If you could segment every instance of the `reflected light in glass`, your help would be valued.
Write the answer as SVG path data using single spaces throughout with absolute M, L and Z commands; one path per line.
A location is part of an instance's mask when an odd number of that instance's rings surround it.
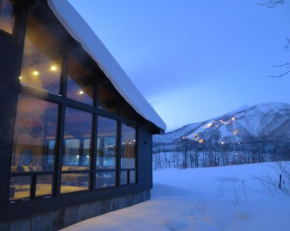
M 38 76 L 39 74 L 39 72 L 38 71 L 34 71 L 33 74 L 34 76 Z
M 49 69 L 52 71 L 56 71 L 57 69 L 57 67 L 55 66 L 53 66 Z

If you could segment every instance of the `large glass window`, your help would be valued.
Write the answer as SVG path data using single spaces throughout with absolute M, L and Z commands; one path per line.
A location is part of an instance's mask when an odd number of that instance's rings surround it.
M 96 174 L 96 188 L 99 188 L 112 187 L 116 186 L 116 172 L 99 172 L 97 173 Z
M 61 193 L 67 193 L 79 191 L 88 190 L 89 188 L 89 174 L 83 173 L 71 173 L 67 174 L 62 174 L 61 179 Z
M 104 168 L 116 168 L 116 148 L 117 126 L 117 121 L 103 117 L 98 117 L 98 127 L 97 148 L 97 152 L 96 167 L 101 169 Z
M 128 171 L 121 171 L 120 174 L 120 185 L 127 185 L 128 183 Z
M 126 168 L 135 168 L 136 163 L 136 130 L 135 128 L 131 126 L 126 124 L 122 124 L 122 139 L 121 158 L 121 166 L 123 169 Z
M 0 29 L 5 31 L 11 34 L 13 33 L 14 26 L 15 22 L 15 0 L 1 0 L 0 3 Z
M 68 72 L 67 89 L 67 97 L 74 100 L 91 105 L 93 104 L 93 87 L 92 83 L 93 79 L 92 73 L 86 70 L 84 66 L 78 61 L 76 56 L 72 55 L 71 55 L 69 59 L 69 68 Z
M 67 107 L 65 111 L 65 117 L 64 132 L 65 130 L 64 139 L 64 149 L 63 158 L 62 165 L 63 163 L 62 171 L 87 170 L 89 170 L 90 166 L 91 141 L 92 125 L 92 114 L 86 112 L 71 108 Z
M 61 45 L 59 40 L 54 36 L 52 34 L 47 28 L 31 15 L 28 16 L 25 39 L 23 59 L 22 65 L 21 76 L 19 77 L 20 81 L 23 85 L 27 85 L 47 91 L 51 93 L 58 94 L 60 89 L 61 63 L 61 55 L 60 49 Z
M 31 172 L 52 171 L 54 170 L 55 152 L 55 142 L 57 130 L 58 114 L 58 105 L 56 104 L 41 100 L 28 96 L 20 94 L 18 101 L 16 121 L 15 125 L 14 146 L 13 150 L 11 172 Z
M 121 170 L 120 173 L 120 185 L 135 184 L 136 182 L 136 171 L 134 170 Z
M 130 171 L 129 175 L 130 173 L 130 184 L 132 184 L 136 183 L 136 171 Z
M 71 51 L 63 52 L 63 46 L 65 34 L 59 33 L 53 33 L 54 21 L 41 16 L 34 13 L 28 13 L 27 20 L 21 74 L 19 78 L 21 85 L 18 101 L 15 121 L 14 142 L 11 166 L 9 197 L 12 204 L 17 200 L 26 200 L 38 198 L 79 191 L 97 189 L 137 183 L 138 168 L 136 170 L 136 127 L 125 123 L 125 121 L 139 120 L 139 116 L 131 107 L 125 103 L 111 83 L 97 84 L 94 74 L 95 66 L 88 55 L 82 51 Z M 12 34 L 15 16 L 13 0 L 0 0 L 0 28 Z M 100 83 L 104 76 L 100 76 Z M 113 117 L 112 113 L 119 113 Z M 131 118 L 132 120 L 125 119 L 124 117 Z M 93 131 L 95 126 L 98 131 Z M 120 106 L 122 102 L 123 110 Z M 104 116 L 99 116 L 99 112 Z
M 115 113 L 117 112 L 117 108 L 118 104 L 117 99 L 115 97 L 105 86 L 101 85 L 99 88 L 99 108 Z
M 31 176 L 18 176 L 16 177 L 11 177 L 9 195 L 9 200 L 14 201 L 12 200 L 26 199 L 30 198 Z
M 38 175 L 36 178 L 36 196 L 48 196 L 52 195 L 53 183 L 53 175 Z

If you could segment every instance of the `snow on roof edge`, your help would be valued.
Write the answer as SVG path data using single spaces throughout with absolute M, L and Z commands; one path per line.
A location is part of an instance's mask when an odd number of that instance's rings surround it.
M 94 59 L 112 83 L 116 89 L 124 98 L 140 115 L 160 128 L 166 130 L 166 125 L 164 122 L 144 97 L 139 91 L 121 67 L 100 40 L 95 33 L 87 23 L 71 4 L 66 0 L 47 0 L 52 11 L 71 36 L 82 45 L 83 49 Z

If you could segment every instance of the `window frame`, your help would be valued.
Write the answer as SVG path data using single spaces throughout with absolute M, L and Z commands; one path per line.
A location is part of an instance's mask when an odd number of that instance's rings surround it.
M 100 84 L 111 84 L 108 80 L 104 81 L 102 75 L 100 79 L 101 72 L 97 70 L 93 73 L 96 79 L 93 85 L 93 104 L 90 105 L 68 98 L 66 94 L 67 90 L 68 68 L 70 55 L 75 53 L 80 48 L 76 48 L 73 44 L 67 44 L 61 57 L 60 94 L 55 94 L 29 86 L 21 85 L 20 81 L 19 83 L 18 95 L 23 94 L 41 100 L 57 104 L 58 106 L 58 117 L 57 130 L 55 142 L 56 147 L 55 152 L 54 171 L 32 172 L 18 172 L 14 173 L 10 171 L 9 176 L 9 183 L 12 177 L 21 176 L 31 176 L 30 193 L 30 198 L 10 200 L 8 192 L 8 203 L 14 203 L 18 202 L 42 199 L 46 199 L 54 197 L 63 197 L 69 194 L 80 194 L 89 191 L 97 191 L 115 188 L 116 187 L 124 187 L 134 184 L 130 184 L 130 171 L 135 171 L 135 184 L 138 184 L 138 124 L 139 124 L 138 120 L 134 120 L 121 116 L 121 109 L 124 105 L 124 99 L 116 92 L 115 96 L 118 102 L 117 107 L 117 112 L 115 113 L 99 108 L 99 100 L 98 102 L 99 88 Z M 62 150 L 64 147 L 65 108 L 68 107 L 90 113 L 92 114 L 91 146 L 90 155 L 90 169 L 88 170 L 62 171 Z M 96 166 L 97 148 L 98 126 L 98 116 L 110 119 L 116 120 L 117 124 L 116 145 L 116 169 L 97 169 Z M 121 148 L 122 124 L 131 124 L 136 130 L 135 166 L 135 168 L 129 169 L 121 169 Z M 89 181 L 88 190 L 79 191 L 67 193 L 61 193 L 61 180 L 62 174 L 68 174 L 71 173 L 78 173 L 89 174 Z M 36 196 L 36 184 L 37 177 L 43 175 L 53 175 L 52 191 L 51 195 Z M 115 186 L 100 188 L 96 188 L 96 174 L 103 172 L 115 172 Z M 128 176 L 127 180 L 128 184 L 122 185 L 121 183 L 120 176 L 122 171 L 127 171 Z M 9 184 L 8 190 L 10 190 L 10 186 Z M 84 66 L 88 65 L 85 62 Z
M 9 38 L 13 38 L 15 39 L 18 35 L 18 29 L 20 25 L 20 19 L 22 16 L 22 10 L 27 3 L 23 3 L 19 1 L 17 1 L 15 11 L 15 16 L 14 23 L 12 31 L 12 33 L 10 33 L 0 28 L 0 36 L 5 36 Z M 2 9 L 3 0 L 0 0 L 0 9 Z M 0 16 L 1 18 L 1 13 Z
M 138 126 L 136 126 L 136 124 L 128 122 L 122 122 L 121 120 L 120 129 L 120 142 L 122 142 L 122 126 L 123 124 L 128 125 L 134 128 L 135 130 L 135 137 L 136 141 L 134 150 L 135 162 L 135 168 L 122 168 L 120 165 L 119 170 L 120 174 L 119 175 L 119 185 L 123 186 L 130 185 L 138 184 L 138 167 L 137 169 L 138 163 Z M 121 184 L 121 172 L 127 172 L 127 183 L 125 184 Z M 130 173 L 131 171 L 135 171 L 135 183 L 130 183 Z M 121 164 L 122 157 L 121 152 L 122 144 L 120 143 L 119 162 Z

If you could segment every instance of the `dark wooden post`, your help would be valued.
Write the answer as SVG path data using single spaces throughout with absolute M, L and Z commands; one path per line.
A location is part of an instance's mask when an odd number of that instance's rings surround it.
M 279 181 L 279 189 L 283 188 L 282 187 L 282 174 L 280 174 Z

